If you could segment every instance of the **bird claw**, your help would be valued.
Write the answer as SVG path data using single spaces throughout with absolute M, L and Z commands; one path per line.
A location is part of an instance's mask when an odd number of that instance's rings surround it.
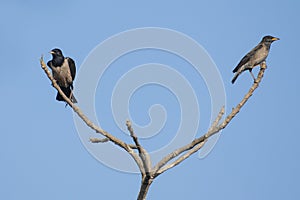
M 262 62 L 264 63 L 261 63 L 260 67 L 262 68 L 260 69 L 266 69 L 267 67 L 266 62 Z

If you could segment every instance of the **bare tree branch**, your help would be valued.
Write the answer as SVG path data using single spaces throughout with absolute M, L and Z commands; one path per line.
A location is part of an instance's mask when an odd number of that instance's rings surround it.
M 137 200 L 145 200 L 150 186 L 156 177 L 168 170 L 176 166 L 182 162 L 203 147 L 210 137 L 217 133 L 226 127 L 250 98 L 259 85 L 263 77 L 266 66 L 265 62 L 261 64 L 261 67 L 257 77 L 251 88 L 241 101 L 221 123 L 220 122 L 225 112 L 225 107 L 223 106 L 220 110 L 218 115 L 206 133 L 184 146 L 177 149 L 166 156 L 152 168 L 151 159 L 147 151 L 143 148 L 133 130 L 131 122 L 127 119 L 126 124 L 127 128 L 133 140 L 134 144 L 128 144 L 119 139 L 97 126 L 87 118 L 77 106 L 72 103 L 70 99 L 66 96 L 56 82 L 43 60 L 41 56 L 40 63 L 42 68 L 52 83 L 52 86 L 56 89 L 66 102 L 73 110 L 86 124 L 88 127 L 105 137 L 101 139 L 97 138 L 90 138 L 90 142 L 97 143 L 112 142 L 129 153 L 138 166 L 142 177 L 140 189 Z M 134 150 L 138 151 L 138 155 Z
M 92 143 L 103 143 L 111 141 L 107 138 L 101 138 L 103 139 L 97 138 L 92 138 L 91 136 L 90 141 Z M 133 144 L 128 144 L 130 148 L 135 149 L 137 149 L 137 146 Z
M 184 152 L 190 150 L 200 143 L 206 140 L 208 137 L 207 133 L 202 136 L 193 140 L 192 142 L 172 152 L 166 156 L 159 162 L 157 164 L 154 168 L 153 170 L 156 174 L 157 171 L 171 160 L 175 158 Z M 214 122 L 213 123 L 208 132 L 208 133 L 213 132 L 214 132 L 220 120 L 224 114 L 225 110 L 225 107 L 223 106 Z M 200 149 L 199 147 L 198 151 Z
M 158 171 L 154 173 L 154 177 L 156 177 L 166 171 L 176 166 L 189 157 L 203 147 L 207 140 L 204 140 L 204 141 L 198 144 L 193 148 L 188 151 L 183 155 L 181 156 L 173 162 L 167 165 L 164 165 L 164 167 L 161 167 Z
M 162 159 L 160 163 L 156 166 L 155 171 L 154 177 L 155 177 L 161 174 L 165 171 L 174 167 L 179 164 L 186 159 L 203 147 L 206 142 L 208 137 L 209 137 L 206 133 L 203 137 L 197 138 L 200 140 L 196 140 L 196 144 L 192 143 L 191 143 L 187 145 L 182 148 L 178 149 L 171 154 L 170 155 L 169 153 L 170 157 L 166 157 L 163 159 Z M 208 133 L 214 132 L 216 129 L 221 119 L 225 112 L 225 107 L 223 106 L 220 111 L 218 115 L 213 123 L 209 129 Z M 187 150 L 187 153 L 186 153 L 177 159 L 172 163 L 168 165 L 166 165 L 170 160 L 176 157 Z M 201 141 L 203 142 L 198 142 Z
M 127 120 L 126 123 L 126 125 L 131 137 L 132 137 L 134 142 L 137 147 L 137 148 L 140 153 L 142 152 L 141 148 L 142 148 L 138 140 L 137 136 L 136 136 L 132 127 L 131 121 Z
M 146 198 L 146 196 L 151 185 L 154 179 L 151 176 L 147 175 L 148 176 L 144 176 L 143 175 L 141 184 L 140 189 L 137 200 L 145 200 Z
M 188 157 L 199 150 L 199 149 L 203 147 L 206 142 L 207 142 L 208 138 L 217 133 L 226 127 L 228 124 L 233 118 L 240 110 L 245 104 L 252 95 L 255 90 L 259 85 L 263 77 L 265 69 L 266 69 L 266 64 L 265 62 L 261 64 L 261 66 L 260 70 L 256 79 L 252 86 L 242 100 L 232 111 L 219 126 L 219 122 L 224 114 L 225 109 L 223 106 L 219 113 L 217 117 L 209 129 L 207 133 L 198 138 L 195 139 L 190 143 L 176 150 L 169 154 L 160 161 L 154 168 L 154 174 L 153 176 L 155 177 L 167 170 L 170 169 L 179 164 Z M 179 158 L 173 162 L 167 165 L 170 161 L 178 156 L 186 151 L 186 153 Z
M 90 138 L 90 142 L 95 143 L 104 143 L 110 141 L 108 138 L 101 138 L 103 139 L 95 138 Z
M 127 120 L 126 123 L 127 128 L 130 133 L 131 138 L 132 137 L 135 144 L 138 150 L 139 154 L 140 157 L 143 163 L 143 168 L 144 166 L 145 173 L 149 173 L 151 170 L 151 161 L 150 157 L 148 153 L 140 144 L 137 137 L 134 132 L 133 128 L 132 127 L 131 121 Z
M 213 132 L 214 129 L 217 128 L 217 127 L 225 112 L 225 106 L 223 106 L 219 112 L 215 120 L 212 124 L 211 127 L 210 127 L 208 132 Z
M 228 124 L 236 115 L 245 104 L 248 100 L 253 94 L 253 93 L 257 88 L 263 77 L 265 69 L 268 67 L 264 61 L 260 66 L 261 67 L 257 77 L 255 81 L 252 86 L 242 100 L 232 111 L 226 118 L 220 126 L 219 128 L 222 129 L 224 129 Z
M 43 56 L 41 56 L 40 61 L 41 66 L 45 73 L 52 83 L 52 86 L 56 89 L 66 102 L 81 119 L 85 122 L 87 126 L 96 131 L 96 133 L 99 133 L 123 149 L 128 152 L 135 161 L 139 167 L 140 171 L 144 171 L 141 160 L 139 157 L 133 150 L 129 145 L 117 138 L 112 135 L 94 124 L 94 123 L 87 118 L 79 108 L 80 107 L 75 106 L 72 102 L 64 93 L 56 82 L 51 73 L 47 67 L 43 59 Z

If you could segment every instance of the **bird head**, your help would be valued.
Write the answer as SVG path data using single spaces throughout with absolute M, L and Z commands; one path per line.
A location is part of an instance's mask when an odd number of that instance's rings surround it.
M 63 57 L 62 51 L 60 49 L 56 48 L 54 49 L 53 49 L 48 53 L 52 54 L 53 58 L 58 57 Z
M 53 49 L 48 53 L 52 54 L 52 65 L 55 67 L 60 66 L 62 65 L 64 61 L 64 57 L 61 50 L 57 48 Z
M 262 40 L 262 42 L 267 43 L 271 43 L 275 41 L 279 40 L 279 38 L 268 35 L 269 36 L 264 36 Z

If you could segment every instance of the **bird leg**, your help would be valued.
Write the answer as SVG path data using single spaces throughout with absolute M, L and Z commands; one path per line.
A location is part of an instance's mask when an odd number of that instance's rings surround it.
M 69 99 L 72 101 L 73 90 L 72 89 L 69 97 Z
M 254 75 L 250 69 L 249 71 L 254 81 L 255 83 L 256 81 L 256 79 Z

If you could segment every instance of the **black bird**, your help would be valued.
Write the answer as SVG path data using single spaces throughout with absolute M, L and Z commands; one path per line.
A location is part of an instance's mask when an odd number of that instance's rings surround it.
M 260 43 L 255 47 L 248 53 L 244 56 L 237 66 L 235 67 L 233 71 L 235 74 L 231 82 L 234 83 L 240 74 L 244 71 L 249 70 L 250 73 L 254 80 L 255 82 L 255 78 L 252 72 L 252 70 L 255 66 L 259 65 L 266 60 L 270 50 L 271 43 L 277 40 L 279 40 L 280 39 L 272 36 L 267 35 L 269 36 L 264 36 Z
M 64 57 L 61 50 L 57 48 L 50 50 L 50 52 L 52 55 L 52 60 L 48 61 L 47 65 L 51 68 L 53 77 L 57 82 L 60 87 L 66 96 L 70 98 L 70 99 L 73 103 L 77 103 L 77 101 L 73 94 L 73 82 L 75 78 L 76 73 L 76 69 L 74 60 L 68 57 Z M 63 97 L 58 93 L 57 92 L 56 100 L 60 101 L 64 101 Z

